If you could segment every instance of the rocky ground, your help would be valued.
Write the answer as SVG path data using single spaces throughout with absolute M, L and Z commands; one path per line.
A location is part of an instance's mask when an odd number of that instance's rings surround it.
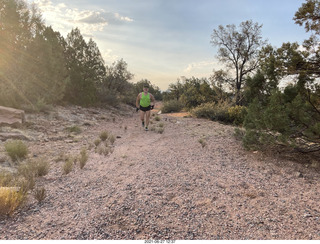
M 26 128 L 17 130 L 2 128 L 0 137 L 12 136 L 26 140 L 30 150 L 29 157 L 44 157 L 50 161 L 51 166 L 49 174 L 37 180 L 37 185 L 45 187 L 48 195 L 42 203 L 38 203 L 31 194 L 25 206 L 11 217 L 0 219 L 0 239 L 132 239 L 206 239 L 320 239 L 320 196 L 319 163 L 315 160 L 299 163 L 291 158 L 245 151 L 233 135 L 234 131 L 233 127 L 209 121 L 191 118 L 176 117 L 161 114 L 158 122 L 154 115 L 148 132 L 141 128 L 137 113 L 131 108 L 111 109 L 84 109 L 76 107 L 59 107 L 47 114 L 27 114 L 26 118 L 27 124 Z M 76 166 L 70 174 L 64 176 L 61 169 L 63 162 L 55 160 L 63 154 L 77 155 L 84 146 L 89 149 L 89 159 L 83 170 Z M 108 131 L 116 137 L 112 153 L 106 156 L 95 152 L 94 142 L 102 131 Z M 3 142 L 0 142 L 0 164 L 2 169 L 13 170 L 4 152 Z M 75 125 L 83 131 L 78 134 L 70 133 L 67 128 Z

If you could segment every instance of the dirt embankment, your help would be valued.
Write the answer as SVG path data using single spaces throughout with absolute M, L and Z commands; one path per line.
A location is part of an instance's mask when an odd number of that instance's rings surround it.
M 47 115 L 27 115 L 28 127 L 23 133 L 29 139 L 28 144 L 33 157 L 45 156 L 52 163 L 49 174 L 37 180 L 37 184 L 45 187 L 47 191 L 47 198 L 40 204 L 30 196 L 27 204 L 12 217 L 0 220 L 0 239 L 245 239 L 320 239 L 320 189 L 319 174 L 317 170 L 291 161 L 263 155 L 258 152 L 247 152 L 233 136 L 233 127 L 209 121 L 190 118 L 176 117 L 160 114 L 160 122 L 154 115 L 148 132 L 144 131 L 134 110 L 85 109 L 73 108 L 59 108 Z M 82 147 L 90 148 L 89 160 L 82 171 L 77 165 L 69 175 L 63 175 L 61 169 L 62 163 L 55 160 L 63 152 L 77 155 Z M 107 156 L 96 153 L 93 143 L 102 131 L 108 131 L 117 137 L 112 153 Z M 68 133 L 65 129 L 75 124 L 82 129 L 82 133 L 75 135 Z M 5 162 L 1 162 L 2 167 L 9 166 Z

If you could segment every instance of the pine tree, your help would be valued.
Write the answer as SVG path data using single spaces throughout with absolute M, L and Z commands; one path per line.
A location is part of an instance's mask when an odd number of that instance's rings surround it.
M 94 84 L 96 88 L 97 95 L 97 99 L 101 102 L 101 97 L 103 97 L 106 92 L 103 88 L 103 84 L 105 83 L 106 77 L 106 71 L 105 64 L 99 49 L 96 43 L 91 39 L 90 39 L 87 45 L 86 54 L 86 62 L 85 66 L 87 71 L 85 75 L 87 80 L 91 80 Z
M 29 72 L 32 74 L 33 82 L 29 88 L 30 97 L 35 97 L 32 99 L 36 101 L 41 100 L 47 104 L 59 103 L 62 99 L 64 95 L 65 89 L 68 79 L 68 75 L 64 53 L 64 48 L 61 42 L 63 39 L 59 32 L 54 32 L 51 27 L 45 27 L 44 30 L 37 34 L 28 50 L 29 56 L 33 59 L 29 66 Z
M 33 81 L 29 78 L 33 76 L 28 71 L 27 67 L 33 60 L 29 57 L 28 49 L 33 41 L 35 34 L 43 25 L 36 9 L 34 7 L 31 12 L 24 1 L 14 0 L 1 0 L 0 3 L 0 60 L 0 103 L 4 105 L 18 107 L 22 104 L 32 104 L 32 102 L 27 95 L 28 85 Z
M 66 87 L 65 100 L 74 104 L 85 106 L 89 106 L 95 104 L 97 101 L 97 91 L 95 81 L 96 77 L 91 76 L 93 66 L 89 64 L 91 62 L 88 49 L 89 50 L 88 46 L 80 32 L 81 31 L 77 28 L 70 32 L 67 37 L 67 50 L 66 54 L 67 58 L 67 65 L 69 72 L 70 80 Z

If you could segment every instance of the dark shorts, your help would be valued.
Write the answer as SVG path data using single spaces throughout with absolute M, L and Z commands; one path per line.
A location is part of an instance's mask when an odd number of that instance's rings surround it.
M 150 105 L 147 107 L 142 107 L 140 104 L 140 110 L 144 112 L 152 110 L 151 109 L 151 105 Z

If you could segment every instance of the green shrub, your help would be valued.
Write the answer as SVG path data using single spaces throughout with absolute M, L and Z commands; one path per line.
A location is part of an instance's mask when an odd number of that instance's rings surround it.
M 262 103 L 256 99 L 249 105 L 247 115 L 244 121 L 244 126 L 247 131 L 243 141 L 245 147 L 252 147 L 258 149 L 258 146 L 273 146 L 279 144 L 292 147 L 303 152 L 310 152 L 319 150 L 320 146 L 319 135 L 320 137 L 320 116 L 317 109 L 314 107 L 316 102 L 315 100 L 313 106 L 309 100 L 300 93 L 293 98 L 288 96 L 288 94 L 283 93 L 278 90 L 274 90 L 268 100 L 266 104 Z M 312 142 L 312 144 L 304 143 L 303 140 Z
M 217 103 L 216 106 L 215 115 L 215 119 L 216 121 L 220 121 L 226 123 L 231 123 L 232 121 L 229 116 L 228 112 L 228 108 L 230 107 L 228 103 L 226 102 L 220 102 L 222 103 Z
M 43 112 L 48 113 L 53 109 L 52 105 L 47 104 L 47 103 L 44 98 L 38 98 L 36 103 L 35 106 L 37 112 Z
M 44 176 L 48 174 L 50 166 L 50 165 L 47 160 L 41 158 L 36 161 L 34 161 L 35 167 L 34 165 L 35 169 L 35 175 L 38 177 Z
M 191 110 L 191 114 L 198 118 L 204 118 L 214 120 L 215 118 L 215 103 L 204 103 L 206 104 L 202 104 L 195 108 Z
M 26 163 L 20 164 L 18 168 L 18 174 L 23 176 L 27 179 L 30 174 L 36 177 L 46 176 L 44 175 L 48 174 L 50 166 L 48 162 L 45 159 L 41 158 L 40 159 L 34 160 L 30 160 Z
M 206 118 L 215 121 L 219 121 L 227 123 L 231 123 L 231 120 L 228 113 L 229 104 L 226 102 L 222 102 L 218 103 L 205 103 L 191 110 L 191 114 L 198 118 Z
M 243 129 L 238 128 L 240 127 L 236 127 L 234 131 L 234 135 L 237 140 L 241 140 L 242 142 L 242 140 L 245 135 L 245 130 Z
M 248 150 L 256 150 L 260 148 L 261 147 L 260 138 L 260 133 L 258 131 L 252 130 L 247 129 L 243 137 L 242 138 L 243 146 Z
M 12 140 L 5 143 L 5 149 L 7 153 L 13 161 L 15 161 L 25 159 L 28 153 L 28 149 L 27 147 L 22 141 L 18 140 Z
M 236 125 L 242 125 L 244 121 L 245 117 L 247 113 L 247 108 L 243 106 L 235 105 L 237 106 L 229 107 L 228 110 L 228 114 L 231 121 Z
M 165 102 L 164 101 L 162 108 L 161 106 L 161 110 L 163 113 L 180 112 L 184 106 L 182 102 L 178 100 L 170 100 Z
M 18 175 L 16 179 L 14 180 L 16 181 L 15 184 L 16 185 L 21 188 L 22 191 L 26 193 L 28 191 L 33 189 L 35 185 L 35 176 L 36 178 L 35 166 L 32 162 L 28 162 L 26 163 L 20 164 L 18 168 Z
M 104 91 L 99 92 L 99 99 L 102 104 L 106 104 L 111 106 L 113 107 L 118 106 L 121 101 L 120 97 L 119 92 L 118 92 L 114 90 L 110 90 L 104 89 Z M 135 98 L 136 98 L 135 96 L 134 100 L 135 102 Z M 129 99 L 128 97 L 127 99 Z M 125 100 L 124 102 L 126 102 Z
M 101 132 L 99 136 L 102 141 L 104 141 L 108 139 L 109 133 L 106 131 L 102 131 L 104 132 Z

